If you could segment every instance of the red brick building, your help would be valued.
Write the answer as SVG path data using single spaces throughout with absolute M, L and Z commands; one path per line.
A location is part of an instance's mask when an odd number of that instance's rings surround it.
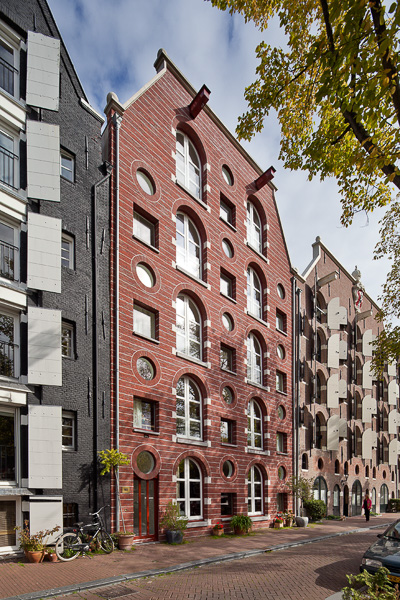
M 138 540 L 159 539 L 159 518 L 169 500 L 176 500 L 189 519 L 188 534 L 197 535 L 209 532 L 213 523 L 239 513 L 249 514 L 257 526 L 267 526 L 278 510 L 288 506 L 285 482 L 292 472 L 291 436 L 292 432 L 292 283 L 289 259 L 275 200 L 272 167 L 264 174 L 206 104 L 209 92 L 205 86 L 197 93 L 162 50 L 155 63 L 157 75 L 122 106 L 115 94 L 109 94 L 106 110 L 108 125 L 103 138 L 108 158 L 113 165 L 112 232 L 113 266 L 112 275 L 112 415 L 112 444 L 131 457 L 131 466 L 121 468 L 121 502 L 127 527 L 134 530 Z
M 328 514 L 341 515 L 360 515 L 365 490 L 370 492 L 373 512 L 386 512 L 389 498 L 398 496 L 398 427 L 400 420 L 398 411 L 399 393 L 396 365 L 389 365 L 382 382 L 376 381 L 370 368 L 373 350 L 372 342 L 379 332 L 379 324 L 375 319 L 378 307 L 365 292 L 361 282 L 361 274 L 357 269 L 350 275 L 318 238 L 313 245 L 313 257 L 305 272 L 296 280 L 296 355 L 298 367 L 295 400 L 298 407 L 299 427 L 295 447 L 298 458 L 296 473 L 314 480 L 314 497 L 327 502 Z

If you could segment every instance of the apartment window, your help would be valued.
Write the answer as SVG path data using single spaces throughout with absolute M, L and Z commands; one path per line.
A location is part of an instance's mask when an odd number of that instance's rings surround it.
M 70 269 L 74 269 L 74 238 L 65 233 L 62 234 L 61 249 L 61 263 L 62 267 L 68 268 Z
M 18 280 L 18 273 L 19 231 L 15 228 L 0 221 L 0 277 L 8 279 L 12 281 Z
M 263 514 L 263 480 L 261 472 L 259 468 L 255 465 L 250 468 L 248 475 L 248 514 L 252 515 Z
M 235 443 L 234 436 L 234 422 L 230 420 L 225 419 L 221 419 L 221 441 L 222 443 L 233 444 Z
M 257 251 L 261 253 L 262 251 L 262 235 L 261 220 L 258 213 L 252 202 L 247 202 L 247 242 Z
M 75 179 L 75 159 L 73 155 L 62 149 L 61 148 L 60 155 L 60 173 L 63 178 L 73 183 Z
M 202 335 L 202 324 L 199 310 L 194 302 L 187 295 L 178 295 L 176 302 L 176 337 L 177 351 L 181 352 L 193 358 L 200 360 L 202 359 L 202 345 L 201 341 Z
M 69 411 L 62 411 L 62 448 L 65 450 L 76 450 L 76 413 Z
M 235 506 L 235 498 L 236 494 L 232 493 L 221 493 L 221 516 L 224 517 L 233 516 L 235 512 L 234 508 Z
M 176 388 L 176 429 L 177 435 L 189 438 L 202 439 L 202 405 L 201 407 L 202 398 L 199 389 L 193 380 L 186 376 L 179 378 Z
M 12 315 L 2 312 L 0 315 L 0 375 L 8 377 L 18 377 L 17 359 L 18 355 L 17 352 L 18 346 L 15 342 L 19 337 L 17 318 Z
M 191 140 L 183 133 L 178 131 L 176 135 L 176 174 L 177 182 L 184 186 L 194 196 L 199 199 L 201 198 L 201 163 L 197 152 Z
M 249 448 L 259 449 L 263 449 L 262 434 L 262 412 L 257 400 L 251 399 L 248 405 L 247 412 L 248 421 L 247 434 L 247 444 Z
M 254 383 L 262 386 L 262 355 L 261 346 L 258 340 L 254 334 L 250 334 L 247 339 L 247 378 L 248 382 Z
M 286 434 L 281 432 L 277 432 L 276 437 L 276 448 L 277 452 L 283 453 L 287 453 L 286 442 Z
M 186 458 L 179 464 L 176 475 L 177 485 L 177 502 L 180 509 L 180 513 L 191 520 L 200 520 L 202 517 L 202 476 L 200 468 L 196 462 L 190 458 Z
M 220 353 L 220 363 L 221 369 L 233 372 L 235 371 L 234 356 L 234 350 L 227 346 L 221 344 Z
M 155 186 L 153 181 L 149 174 L 147 173 L 142 169 L 138 169 L 136 172 L 136 178 L 141 188 L 146 194 L 150 195 L 154 195 L 155 191 Z
M 15 415 L 15 411 L 4 407 L 0 407 L 0 484 L 11 483 L 15 483 L 16 479 L 16 453 L 15 453 L 17 441 Z
M 262 317 L 262 293 L 260 280 L 254 269 L 253 270 L 250 266 L 247 270 L 247 309 L 249 313 L 261 319 Z
M 276 374 L 276 390 L 283 393 L 286 393 L 286 376 L 284 373 L 277 371 Z
M 197 229 L 193 223 L 185 213 L 178 213 L 176 216 L 176 261 L 178 265 L 196 277 L 201 279 L 201 239 Z
M 62 325 L 62 338 L 61 342 L 62 352 L 62 356 L 68 358 L 74 358 L 74 326 L 70 323 L 64 322 L 63 320 Z
M 138 212 L 134 210 L 133 215 L 133 235 L 140 240 L 146 244 L 152 247 L 156 247 L 156 227 L 155 223 L 151 221 L 142 215 Z
M 133 426 L 135 428 L 153 431 L 155 430 L 155 403 L 153 402 L 143 400 L 134 398 L 134 403 Z
M 133 309 L 134 317 L 134 333 L 141 335 L 148 338 L 155 339 L 156 337 L 156 316 L 154 312 L 134 302 L 134 311 Z
M 18 156 L 15 151 L 16 149 L 16 141 L 12 136 L 3 131 L 0 131 L 0 182 L 1 182 L 11 187 L 16 188 L 17 172 L 18 171 L 17 166 Z
M 154 364 L 148 359 L 144 357 L 139 357 L 137 360 L 136 366 L 138 373 L 142 379 L 149 381 L 153 379 L 156 374 L 156 370 Z
M 15 97 L 16 93 L 15 87 L 16 87 L 18 71 L 15 67 L 18 56 L 18 52 L 10 45 L 3 40 L 0 39 L 0 88 Z
M 276 328 L 280 331 L 286 333 L 286 315 L 280 311 L 276 310 Z
M 220 218 L 224 221 L 230 225 L 234 227 L 235 225 L 235 208 L 233 204 L 229 200 L 222 196 L 221 195 L 220 202 Z
M 232 186 L 234 181 L 234 179 L 232 173 L 229 168 L 225 165 L 223 165 L 222 168 L 222 174 L 223 178 L 227 185 Z
M 234 292 L 235 294 L 234 286 L 234 282 L 233 278 L 226 273 L 221 271 L 220 280 L 220 292 L 231 299 L 234 299 Z
M 78 522 L 78 504 L 74 503 L 63 503 L 63 527 L 73 527 L 76 522 Z

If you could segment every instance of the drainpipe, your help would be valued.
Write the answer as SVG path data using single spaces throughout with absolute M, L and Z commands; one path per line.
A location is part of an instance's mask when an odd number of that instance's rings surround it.
M 98 355 L 99 351 L 98 344 L 98 322 L 97 317 L 98 305 L 97 301 L 98 291 L 98 270 L 97 247 L 97 189 L 104 183 L 110 179 L 112 167 L 109 163 L 105 162 L 104 164 L 107 174 L 99 181 L 92 186 L 92 340 L 92 358 L 93 380 L 93 427 L 94 439 L 93 443 L 94 485 L 93 501 L 94 507 L 94 511 L 98 511 L 98 478 L 97 474 L 99 426 L 98 411 L 98 389 L 99 385 L 98 362 Z
M 293 472 L 297 482 L 299 475 L 299 459 L 300 435 L 299 431 L 300 423 L 299 413 L 300 407 L 300 354 L 301 342 L 300 338 L 301 330 L 301 289 L 297 287 L 297 280 L 293 276 L 292 283 L 292 303 L 293 325 L 293 343 L 292 347 L 293 351 L 292 371 L 293 391 L 292 395 L 293 413 Z M 294 505 L 295 515 L 299 515 L 299 498 L 295 496 Z

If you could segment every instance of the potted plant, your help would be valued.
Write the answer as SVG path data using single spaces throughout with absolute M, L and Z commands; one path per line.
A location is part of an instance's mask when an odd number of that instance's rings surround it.
M 289 510 L 284 513 L 284 518 L 285 526 L 288 527 L 292 527 L 294 518 L 294 513 L 290 510 Z
M 212 530 L 212 534 L 216 536 L 222 536 L 224 533 L 224 526 L 222 522 L 219 522 L 214 525 Z
M 283 518 L 281 514 L 279 512 L 274 519 L 274 528 L 280 529 L 278 528 L 283 528 Z
M 163 516 L 160 523 L 162 527 L 166 529 L 166 535 L 167 543 L 172 544 L 182 543 L 184 532 L 187 526 L 188 520 L 186 517 L 181 515 L 179 507 L 176 503 L 170 501 L 167 505 Z
M 46 560 L 50 562 L 57 562 L 58 560 L 56 553 L 54 548 L 46 548 L 46 550 L 44 556 L 44 560 Z
M 243 535 L 247 534 L 252 527 L 252 521 L 250 517 L 246 515 L 234 515 L 231 519 L 230 524 L 234 531 L 236 535 Z
M 112 471 L 114 473 L 116 488 L 117 502 L 123 527 L 123 531 L 119 531 L 115 533 L 118 540 L 118 547 L 122 550 L 130 550 L 132 547 L 134 539 L 134 533 L 126 530 L 123 513 L 120 500 L 119 481 L 119 467 L 123 465 L 129 465 L 130 461 L 127 455 L 115 449 L 107 449 L 99 452 L 100 460 L 100 464 L 102 465 L 102 469 L 99 475 L 105 475 Z
M 29 562 L 36 563 L 43 561 L 46 547 L 46 541 L 48 537 L 58 531 L 61 528 L 57 526 L 51 530 L 40 531 L 34 534 L 31 534 L 29 526 L 29 521 L 25 519 L 23 528 L 18 526 L 14 528 L 18 533 L 19 537 L 20 549 L 24 550 L 25 555 Z
M 313 481 L 312 479 L 308 479 L 302 476 L 292 476 L 286 484 L 290 491 L 300 502 L 300 512 L 302 515 L 304 502 L 312 499 Z M 304 516 L 296 516 L 295 518 L 297 527 L 306 527 L 308 524 L 308 517 Z

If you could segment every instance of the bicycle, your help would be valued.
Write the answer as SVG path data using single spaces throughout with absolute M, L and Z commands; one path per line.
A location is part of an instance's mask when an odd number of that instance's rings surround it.
M 55 545 L 55 551 L 59 560 L 64 561 L 70 561 L 75 559 L 78 555 L 87 553 L 90 549 L 90 543 L 97 543 L 103 551 L 108 554 L 114 550 L 113 540 L 106 530 L 101 512 L 105 508 L 103 507 L 94 513 L 89 513 L 89 516 L 93 517 L 93 522 L 85 525 L 81 522 L 75 523 L 72 530 L 65 532 L 57 538 Z M 90 536 L 90 541 L 82 541 L 82 536 Z

